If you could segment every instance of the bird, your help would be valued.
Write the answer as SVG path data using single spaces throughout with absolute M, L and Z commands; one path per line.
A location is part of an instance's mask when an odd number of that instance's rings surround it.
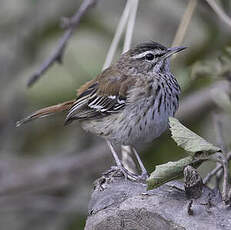
M 87 82 L 77 90 L 77 98 L 60 104 L 51 106 L 38 110 L 27 117 L 16 123 L 17 127 L 32 120 L 54 114 L 57 112 L 67 111 L 66 118 L 64 124 L 68 125 L 77 120 L 85 131 L 92 133 L 105 139 L 112 153 L 118 168 L 127 177 L 137 180 L 146 180 L 149 175 L 143 164 L 141 159 L 136 150 L 138 144 L 152 141 L 161 135 L 168 128 L 168 118 L 174 115 L 178 108 L 179 104 L 180 87 L 175 77 L 171 72 L 170 67 L 170 57 L 175 54 L 185 49 L 187 47 L 176 47 L 168 48 L 161 44 L 153 41 L 140 43 L 121 55 L 117 61 L 93 79 Z M 119 152 L 122 145 L 130 145 L 140 167 L 141 173 L 138 175 L 125 168 L 119 157 Z

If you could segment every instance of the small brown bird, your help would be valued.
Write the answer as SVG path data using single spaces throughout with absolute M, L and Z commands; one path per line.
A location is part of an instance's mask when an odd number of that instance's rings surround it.
M 117 62 L 105 70 L 94 79 L 83 85 L 78 91 L 77 99 L 69 101 L 42 109 L 36 112 L 22 120 L 17 122 L 17 126 L 37 118 L 47 116 L 58 112 L 68 110 L 65 125 L 69 124 L 78 119 L 83 129 L 106 139 L 117 165 L 124 175 L 128 176 L 134 179 L 146 179 L 148 174 L 135 148 L 138 143 L 149 142 L 153 140 L 162 134 L 168 126 L 168 117 L 174 115 L 178 107 L 178 101 L 180 92 L 180 88 L 174 76 L 170 71 L 169 57 L 187 47 L 183 47 L 167 48 L 160 44 L 155 42 L 148 42 L 140 44 L 121 55 Z M 139 164 L 141 171 L 141 175 L 135 175 L 124 168 L 122 163 L 117 154 L 122 144 L 131 146 Z

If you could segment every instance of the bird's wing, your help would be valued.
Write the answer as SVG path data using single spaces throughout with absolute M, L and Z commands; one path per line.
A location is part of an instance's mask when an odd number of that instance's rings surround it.
M 122 110 L 126 104 L 127 94 L 128 90 L 134 85 L 135 79 L 130 76 L 130 77 L 123 74 L 110 68 L 99 75 L 96 79 L 89 82 L 82 86 L 78 91 L 78 96 L 75 102 L 68 112 L 65 122 L 65 124 L 69 124 L 72 120 L 79 120 L 95 118 L 100 118 Z

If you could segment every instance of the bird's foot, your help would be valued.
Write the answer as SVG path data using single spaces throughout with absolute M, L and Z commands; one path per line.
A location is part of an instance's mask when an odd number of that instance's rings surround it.
M 135 180 L 136 178 L 136 174 L 133 173 L 129 171 L 121 165 L 122 166 L 112 166 L 109 170 L 104 173 L 104 175 L 109 175 L 109 173 L 111 177 L 119 177 L 124 176 L 125 180 L 129 179 L 131 180 Z
M 103 173 L 103 176 L 118 177 L 124 176 L 124 175 L 121 169 L 117 166 L 111 166 L 111 168 L 107 170 L 107 171 Z
M 146 181 L 149 177 L 150 176 L 148 172 L 147 171 L 143 173 L 139 176 L 140 179 L 146 182 Z
M 104 173 L 104 175 L 109 175 L 109 173 L 111 177 L 121 177 L 123 175 L 125 179 L 126 180 L 130 179 L 129 180 L 141 183 L 146 183 L 146 181 L 149 176 L 150 175 L 146 172 L 142 173 L 141 175 L 137 175 L 131 172 L 122 166 L 112 166 L 109 170 Z
M 147 172 L 145 173 L 140 174 L 142 175 L 134 175 L 133 180 L 140 183 L 146 184 L 146 180 L 148 179 L 149 175 Z

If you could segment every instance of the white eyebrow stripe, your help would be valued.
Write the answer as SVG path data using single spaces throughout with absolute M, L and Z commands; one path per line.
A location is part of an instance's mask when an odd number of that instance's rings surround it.
M 150 51 L 146 51 L 142 53 L 136 55 L 131 58 L 137 59 L 142 58 L 147 54 L 149 53 L 154 54 L 154 52 L 149 50 Z

